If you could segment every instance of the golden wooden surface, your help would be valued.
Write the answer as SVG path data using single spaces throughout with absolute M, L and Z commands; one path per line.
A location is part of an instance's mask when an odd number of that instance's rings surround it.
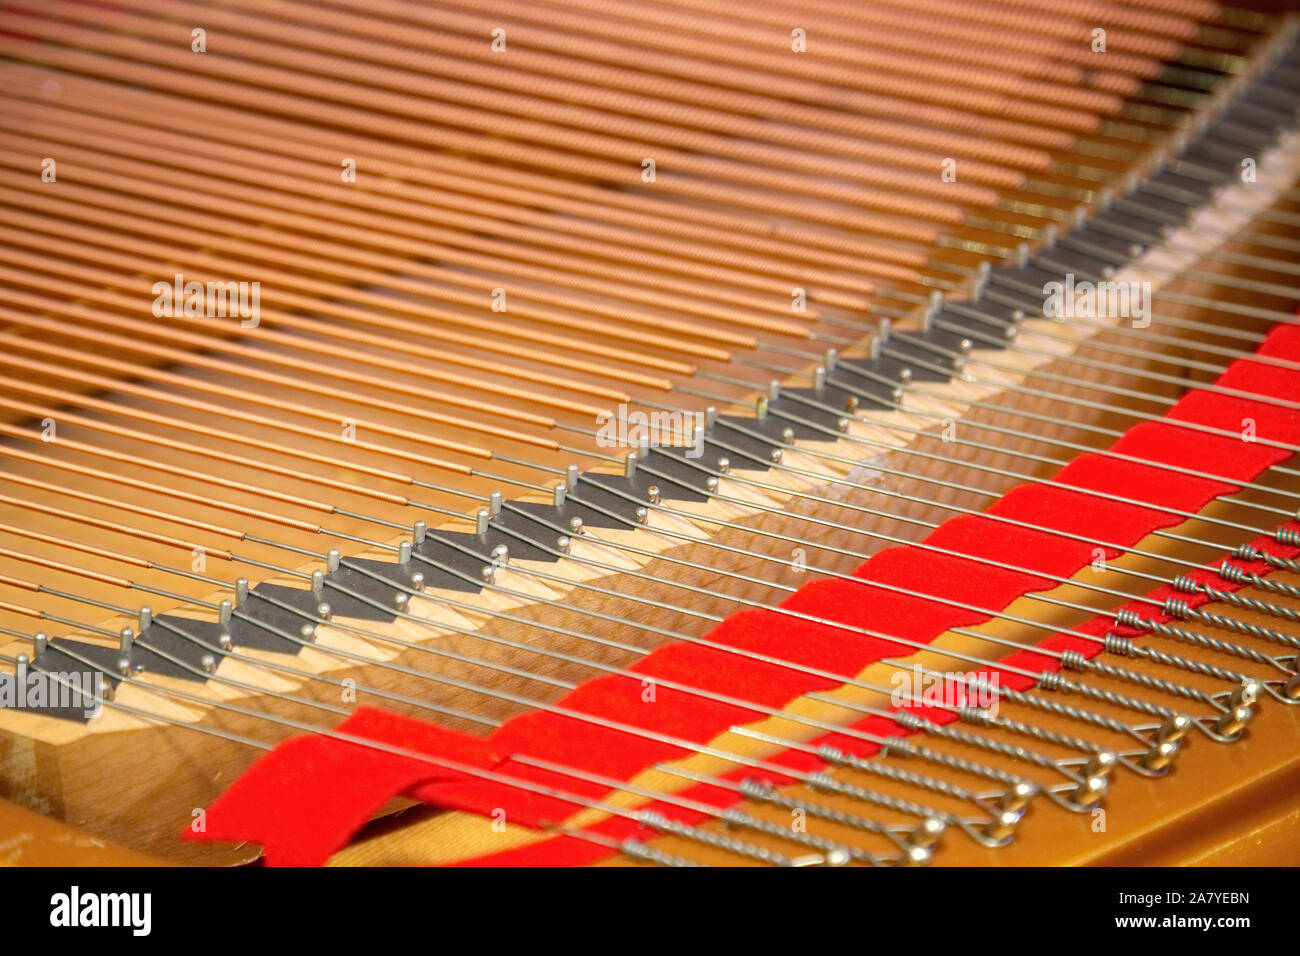
M 163 861 L 116 845 L 45 815 L 39 814 L 7 800 L 0 799 L 0 866 L 61 866 L 132 867 L 165 865 Z

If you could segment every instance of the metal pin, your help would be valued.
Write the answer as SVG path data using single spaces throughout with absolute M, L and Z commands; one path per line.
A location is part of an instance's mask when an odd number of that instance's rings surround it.
M 120 653 L 117 663 L 118 673 L 128 674 L 132 665 L 132 654 L 134 645 L 135 633 L 130 627 L 123 627 L 119 633 L 119 647 Z
M 933 290 L 923 309 L 921 316 L 921 332 L 929 332 L 932 328 L 934 318 L 943 305 L 944 295 L 941 290 Z
M 882 350 L 889 340 L 891 335 L 892 323 L 889 318 L 883 317 L 878 320 L 874 336 L 869 343 L 869 353 L 872 360 L 880 358 Z

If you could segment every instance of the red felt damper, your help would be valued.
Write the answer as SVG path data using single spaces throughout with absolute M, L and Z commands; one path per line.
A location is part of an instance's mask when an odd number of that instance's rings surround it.
M 360 735 L 399 732 L 402 745 L 437 755 L 469 754 L 502 774 L 594 800 L 608 793 L 606 786 L 490 755 L 526 755 L 623 781 L 652 765 L 690 752 L 666 737 L 704 744 L 733 725 L 760 719 L 761 710 L 711 699 L 699 689 L 776 709 L 809 690 L 833 688 L 881 657 L 908 655 L 913 649 L 890 638 L 926 643 L 950 628 L 978 624 L 1025 593 L 1054 585 L 1050 579 L 911 546 L 881 551 L 846 579 L 815 580 L 782 602 L 782 609 L 739 612 L 716 626 L 701 643 L 670 642 L 635 664 L 636 677 L 606 676 L 589 680 L 556 703 L 564 712 L 535 711 L 513 718 L 484 740 L 409 720 L 377 726 L 372 711 L 361 711 L 344 724 Z M 328 738 L 304 737 L 285 742 L 261 760 L 208 810 L 206 833 L 186 832 L 187 839 L 256 841 L 267 847 L 268 862 L 321 862 L 390 797 L 403 793 L 431 803 L 489 814 L 503 809 L 508 820 L 534 826 L 564 819 L 576 809 L 574 802 L 540 796 L 461 773 L 447 773 Z M 1155 505 L 1192 512 L 1236 485 L 1091 453 L 1075 460 L 1053 479 L 1077 490 L 1029 484 L 1011 490 L 983 516 L 954 518 L 931 533 L 926 544 L 1050 575 L 1070 576 L 1102 554 L 1113 557 L 1155 530 L 1183 520 Z M 1180 399 L 1168 417 L 1245 434 L 1247 439 L 1211 435 L 1169 422 L 1137 425 L 1112 447 L 1118 454 L 1249 482 L 1287 453 L 1258 442 L 1300 443 L 1300 415 L 1278 406 L 1199 390 Z M 1222 379 L 1243 390 L 1258 380 L 1261 393 L 1290 400 L 1300 398 L 1300 374 L 1244 359 L 1234 363 Z M 1279 357 L 1300 358 L 1300 336 L 1290 326 L 1274 330 L 1259 351 Z M 582 840 L 556 839 L 542 842 L 583 857 L 611 852 Z M 1023 651 L 1004 661 L 1038 670 L 1055 668 L 1055 659 Z M 1056 634 L 1041 646 L 1097 653 L 1098 645 Z M 630 835 L 639 828 L 635 823 L 610 821 L 608 835 Z M 1028 683 L 1019 676 L 998 672 L 1009 687 Z M 1109 618 L 1080 629 L 1104 634 Z M 666 815 L 687 820 L 680 808 L 665 806 Z M 1085 493 L 1088 489 L 1127 499 L 1121 502 Z M 896 586 L 941 600 L 899 594 Z M 519 853 L 534 860 L 543 850 L 530 848 Z M 717 801 L 732 792 L 709 787 Z M 1218 588 L 1229 584 L 1210 574 Z
M 420 783 L 456 778 L 461 774 L 424 761 L 333 737 L 310 735 L 291 738 L 260 759 L 197 820 L 181 834 L 185 839 L 260 843 L 265 849 L 264 860 L 269 865 L 319 865 L 391 798 Z M 381 710 L 361 706 L 335 729 L 336 733 L 384 743 L 466 765 L 489 768 L 501 761 L 486 740 Z

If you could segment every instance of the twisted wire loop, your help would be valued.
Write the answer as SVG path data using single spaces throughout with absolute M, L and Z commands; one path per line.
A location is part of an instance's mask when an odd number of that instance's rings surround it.
M 1272 536 L 1282 544 L 1292 546 L 1300 546 L 1300 532 L 1295 529 L 1287 528 L 1279 528 L 1272 531 Z M 1268 561 L 1271 565 L 1273 562 L 1269 560 L 1272 555 L 1263 557 L 1263 560 Z
M 738 785 L 741 793 L 751 800 L 770 804 L 788 809 L 798 809 L 812 816 L 846 827 L 884 836 L 903 845 L 893 830 L 878 821 L 856 815 L 832 806 L 804 800 L 781 792 L 776 786 L 767 781 L 748 777 L 741 780 Z M 874 854 L 867 854 L 874 860 L 879 860 Z
M 1117 719 L 1059 701 L 1045 699 L 1031 694 L 1003 689 L 1008 700 L 1046 712 L 1110 730 L 1123 735 L 1137 738 L 1145 743 L 1145 739 L 1130 726 Z M 990 717 L 985 718 L 990 721 L 986 726 L 994 726 L 1054 742 L 1069 739 L 1047 729 L 1025 724 L 1002 716 Z M 1048 690 L 1066 689 L 1070 682 L 1057 672 L 1049 672 L 1043 677 L 1050 677 Z M 1094 749 L 1092 745 L 1085 744 L 1081 749 L 1090 750 Z
M 902 856 L 893 859 L 875 858 L 882 865 L 915 865 L 928 862 L 946 826 L 950 823 L 979 840 L 978 833 L 965 821 L 953 814 L 940 812 L 916 803 L 837 780 L 827 772 L 813 772 L 805 778 L 805 785 L 814 792 L 820 791 L 887 808 L 907 815 L 922 817 L 919 824 L 906 828 L 906 837 L 900 840 L 892 827 L 841 812 L 831 807 L 781 795 L 769 784 L 751 779 L 740 782 L 741 793 L 753 792 L 756 798 L 777 805 L 804 810 L 812 815 L 883 835 L 901 848 Z
M 912 816 L 927 818 L 937 815 L 934 809 L 894 795 L 875 792 L 850 783 L 838 780 L 825 771 L 808 774 L 807 784 L 811 789 L 848 797 L 870 803 Z M 954 815 L 938 814 L 953 822 L 957 819 Z
M 898 722 L 906 727 L 913 727 L 934 736 L 941 736 L 969 746 L 985 750 L 1048 769 L 1054 769 L 1068 776 L 1071 772 L 1046 755 L 1030 750 L 1018 745 L 966 732 L 954 727 L 929 721 L 912 714 L 900 715 L 905 719 Z
M 741 827 L 782 839 L 791 840 L 811 847 L 822 852 L 825 858 L 824 862 L 831 865 L 840 865 L 858 857 L 858 853 L 853 846 L 814 834 L 797 831 L 791 826 L 759 818 L 733 807 L 722 810 L 720 818 L 723 824 L 733 827 Z
M 629 838 L 617 844 L 618 851 L 631 859 L 660 866 L 678 868 L 695 868 L 704 867 L 702 863 L 677 855 L 668 853 L 639 840 Z
M 957 799 L 972 800 L 972 794 L 969 789 L 948 781 L 919 774 L 904 768 L 870 761 L 852 754 L 847 754 L 829 745 L 823 745 L 818 748 L 818 754 L 829 763 L 868 773 L 899 782 L 906 782 L 918 787 L 934 791 Z M 884 756 L 892 753 L 922 757 L 920 750 L 909 751 L 900 738 L 890 737 L 883 740 L 881 752 Z M 981 775 L 997 774 L 995 768 L 984 768 Z M 941 755 L 939 763 L 946 763 L 946 755 Z
M 679 836 L 766 864 L 787 867 L 796 865 L 794 859 L 780 852 L 727 835 L 704 829 L 672 819 L 657 811 L 641 810 L 636 814 L 639 822 L 662 833 Z
M 1197 608 L 1191 608 L 1186 602 L 1168 598 L 1163 608 L 1166 614 L 1183 619 L 1197 621 L 1224 629 L 1283 644 L 1289 647 L 1300 647 L 1300 638 L 1268 628 L 1210 612 Z
M 1300 561 L 1280 556 L 1248 544 L 1238 546 L 1232 552 L 1232 556 L 1240 560 L 1253 562 L 1262 561 L 1277 569 L 1300 574 Z M 1294 537 L 1294 531 L 1286 530 Z
M 1074 693 L 1093 701 L 1100 701 L 1153 716 L 1164 718 L 1172 716 L 1177 713 L 1165 706 L 1128 695 L 1063 678 L 1058 689 L 1070 693 Z M 1115 675 L 1127 680 L 1130 672 L 1118 667 Z M 1133 674 L 1136 683 L 1143 683 L 1139 678 L 1143 675 Z
M 940 752 L 911 742 L 899 737 L 888 737 L 881 752 L 888 754 L 896 754 L 930 760 L 955 769 L 962 770 L 972 775 L 994 780 L 1011 786 L 1024 782 L 1022 778 L 1003 770 L 953 755 Z
M 1036 739 L 1091 755 L 1108 750 L 1105 746 L 1093 741 L 999 715 L 994 726 L 1006 731 L 1032 737 Z M 1137 736 L 1132 729 L 1115 720 L 1115 727 L 1105 723 L 1091 722 L 1098 726 L 1131 736 Z M 1075 709 L 1068 705 L 1063 705 L 1061 710 L 1053 712 L 1066 717 L 1074 716 L 1069 712 Z
M 1294 622 L 1300 622 L 1300 611 L 1286 606 L 1242 595 L 1238 592 L 1216 588 L 1196 581 L 1185 575 L 1180 575 L 1173 580 L 1173 587 L 1186 593 L 1206 595 L 1212 602 L 1226 604 Z
M 1079 662 L 1080 669 L 1134 683 L 1171 696 L 1188 698 L 1214 706 L 1214 697 L 1205 692 L 1147 674 L 1111 665 L 1095 658 Z M 1176 657 L 1171 654 L 1161 654 L 1143 646 L 1137 646 L 1128 641 L 1125 650 L 1125 657 L 1156 659 L 1153 654 L 1160 654 L 1160 663 L 1169 663 L 1197 673 L 1238 684 L 1247 678 L 1238 671 L 1230 671 L 1199 661 Z M 1173 711 L 1163 711 L 1159 715 L 1164 718 L 1179 717 Z
M 1300 600 L 1300 589 L 1287 583 L 1264 577 L 1260 575 L 1229 564 L 1225 561 L 1218 569 L 1218 573 L 1230 582 L 1288 596 Z
M 1231 642 L 1225 641 L 1147 618 L 1143 618 L 1131 611 L 1123 610 L 1116 612 L 1117 623 L 1177 640 L 1228 655 L 1275 667 L 1278 663 L 1271 657 L 1261 651 Z

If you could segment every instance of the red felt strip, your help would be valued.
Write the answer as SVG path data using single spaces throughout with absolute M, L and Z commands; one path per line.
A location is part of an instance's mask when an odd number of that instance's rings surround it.
M 262 842 L 270 862 L 320 862 L 389 797 L 402 791 L 439 805 L 485 813 L 503 807 L 509 819 L 534 825 L 566 818 L 575 805 L 452 773 L 440 773 L 366 753 L 364 747 L 321 738 L 299 738 L 286 743 L 261 760 L 210 809 L 208 831 L 189 838 Z M 852 627 L 924 643 L 953 627 L 975 625 L 1026 592 L 1052 587 L 1050 580 L 912 546 L 883 550 L 853 573 L 858 580 L 814 580 L 784 601 L 783 608 Z M 586 682 L 558 702 L 565 710 L 703 744 L 734 724 L 754 721 L 761 713 L 663 686 L 673 681 L 777 708 L 807 691 L 838 686 L 842 681 L 694 644 L 676 642 L 657 649 L 634 666 L 646 681 L 611 675 Z M 1014 489 L 988 510 L 990 515 L 1053 530 L 1039 531 L 989 517 L 958 517 L 935 530 L 927 544 L 1065 577 L 1092 562 L 1095 547 L 1082 537 L 1130 547 L 1154 530 L 1182 520 L 1155 507 L 1112 501 L 1071 489 L 1029 484 Z M 413 728 L 414 721 L 379 726 L 361 712 L 345 723 L 369 732 L 401 732 L 403 745 L 487 761 L 496 772 L 599 799 L 605 787 L 490 755 L 523 754 L 625 780 L 650 765 L 686 755 L 685 748 L 545 710 L 514 717 L 486 740 Z M 853 675 L 877 659 L 911 653 L 905 644 L 768 610 L 734 614 L 707 634 L 708 641 L 843 675 Z M 1248 481 L 1285 455 L 1280 449 L 1208 435 L 1163 422 L 1132 428 L 1113 448 L 1126 455 Z M 1237 486 L 1089 453 L 1073 461 L 1055 480 L 1141 502 L 1192 511 Z M 1197 390 L 1180 400 L 1168 417 L 1239 431 L 1249 418 L 1259 439 L 1300 443 L 1300 415 L 1285 408 Z M 1300 374 L 1244 359 L 1234 363 L 1220 381 L 1280 398 L 1300 399 Z M 1273 330 L 1260 352 L 1300 359 L 1300 334 L 1288 326 Z M 544 841 L 554 861 L 607 852 L 585 841 L 564 838 Z M 1025 650 L 1003 661 L 1040 670 L 1055 666 L 1055 660 Z M 1096 653 L 1100 645 L 1057 634 L 1041 645 Z M 985 609 L 977 612 L 879 587 L 890 584 Z M 838 733 L 836 746 L 854 753 L 872 753 L 872 745 Z M 635 832 L 635 823 L 610 821 L 610 836 Z M 893 722 L 873 717 L 861 726 L 901 732 Z M 1028 684 L 1027 679 L 998 671 L 1006 685 Z M 511 858 L 536 860 L 541 850 L 529 847 Z M 733 799 L 734 792 L 710 787 L 711 799 Z M 1080 629 L 1103 634 L 1109 618 Z M 665 814 L 686 820 L 679 807 L 663 807 Z M 938 710 L 925 715 L 940 722 L 952 715 Z M 1211 574 L 1216 587 L 1233 586 Z
M 199 831 L 197 822 L 183 832 L 183 839 L 261 843 L 267 865 L 319 865 L 391 798 L 422 782 L 454 779 L 462 775 L 427 762 L 332 737 L 310 735 L 291 738 L 258 761 L 208 809 Z M 338 733 L 379 742 L 486 769 L 501 761 L 486 740 L 378 709 L 361 707 L 336 728 Z

